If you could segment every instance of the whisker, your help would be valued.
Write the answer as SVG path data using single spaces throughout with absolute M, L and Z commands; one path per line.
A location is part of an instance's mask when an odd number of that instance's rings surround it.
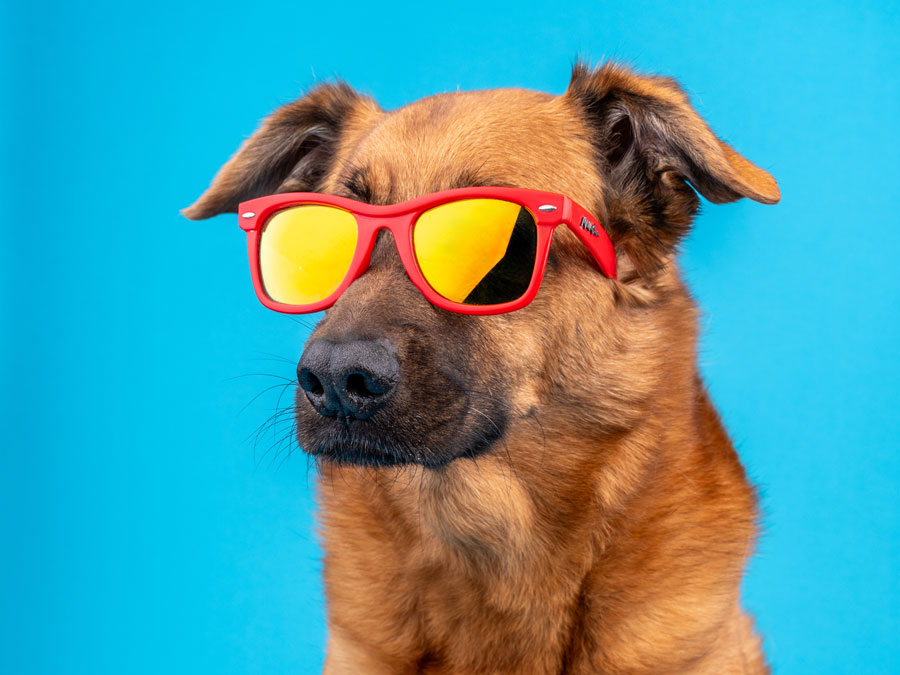
M 268 352 L 260 351 L 255 352 L 264 355 L 268 359 L 254 359 L 257 360 L 269 360 L 283 362 L 293 366 L 296 364 L 296 360 L 292 360 L 283 356 L 276 354 Z
M 248 373 L 227 378 L 223 381 L 228 382 L 249 377 L 266 377 L 280 379 L 289 382 L 295 382 L 297 378 L 290 378 L 280 375 L 268 373 Z
M 282 390 L 291 386 L 295 383 L 294 382 L 286 383 L 273 385 L 266 388 L 257 394 L 239 411 L 238 415 L 241 414 L 257 400 L 262 396 L 273 389 L 282 388 Z M 283 396 L 283 390 L 282 393 Z
M 264 434 L 271 428 L 273 434 L 273 443 L 259 459 L 259 463 L 272 450 L 277 441 L 277 436 L 279 424 L 284 420 L 285 416 L 294 416 L 294 411 L 293 407 L 288 407 L 277 410 L 268 417 L 245 441 L 249 441 L 253 436 L 253 449 L 254 457 L 256 460 L 257 450 Z
M 314 331 L 317 324 L 312 323 L 310 320 L 301 318 L 297 316 L 290 316 L 289 318 L 294 322 L 308 330 L 310 333 Z

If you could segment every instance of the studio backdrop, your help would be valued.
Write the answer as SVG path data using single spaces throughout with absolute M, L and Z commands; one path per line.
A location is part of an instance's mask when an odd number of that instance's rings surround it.
M 316 474 L 291 438 L 290 419 L 277 413 L 291 403 L 297 358 L 318 316 L 295 318 L 265 310 L 253 295 L 243 235 L 233 214 L 193 223 L 178 213 L 205 189 L 216 170 L 269 112 L 322 81 L 341 77 L 389 109 L 436 92 L 512 86 L 562 93 L 575 60 L 619 59 L 639 70 L 677 77 L 714 131 L 778 179 L 784 199 L 774 208 L 745 201 L 719 207 L 705 203 L 680 262 L 703 313 L 700 363 L 709 388 L 761 497 L 764 529 L 743 592 L 776 673 L 900 673 L 899 361 L 900 230 L 896 165 L 900 150 L 900 12 L 891 3 L 759 2 L 743 6 L 712 2 L 428 3 L 160 2 L 143 5 L 107 1 L 32 3 L 14 0 L 0 8 L 2 68 L 2 380 L 0 452 L 1 673 L 313 673 L 321 671 L 326 635 L 314 501 Z

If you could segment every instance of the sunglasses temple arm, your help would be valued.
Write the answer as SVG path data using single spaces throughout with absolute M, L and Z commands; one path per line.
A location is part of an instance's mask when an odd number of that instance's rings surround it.
M 571 214 L 566 220 L 567 225 L 590 251 L 603 274 L 611 279 L 617 279 L 616 264 L 616 255 L 614 247 L 605 230 L 599 222 L 594 220 L 586 210 L 567 198 L 568 203 L 564 209 L 567 215 Z

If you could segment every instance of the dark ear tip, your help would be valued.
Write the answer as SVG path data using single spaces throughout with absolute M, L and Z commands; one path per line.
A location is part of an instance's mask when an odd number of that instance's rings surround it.
M 221 199 L 219 194 L 211 190 L 202 195 L 196 202 L 180 211 L 183 216 L 191 220 L 204 220 L 225 213 L 237 213 L 237 205 L 236 201 L 226 200 Z
M 223 212 L 209 207 L 209 205 L 203 203 L 204 201 L 202 198 L 179 212 L 188 219 L 196 221 L 210 218 Z
M 179 211 L 181 214 L 188 219 L 193 220 L 202 220 L 204 216 L 201 210 L 198 208 L 196 203 Z

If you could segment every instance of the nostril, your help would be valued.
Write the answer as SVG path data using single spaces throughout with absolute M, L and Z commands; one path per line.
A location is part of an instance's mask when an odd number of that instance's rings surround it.
M 347 392 L 351 395 L 363 398 L 372 398 L 377 397 L 385 393 L 386 388 L 382 386 L 375 380 L 364 373 L 355 372 L 348 375 L 345 386 Z
M 324 393 L 324 388 L 320 380 L 312 371 L 307 368 L 303 368 L 299 373 L 299 383 L 302 389 L 308 393 L 316 395 L 320 395 Z

